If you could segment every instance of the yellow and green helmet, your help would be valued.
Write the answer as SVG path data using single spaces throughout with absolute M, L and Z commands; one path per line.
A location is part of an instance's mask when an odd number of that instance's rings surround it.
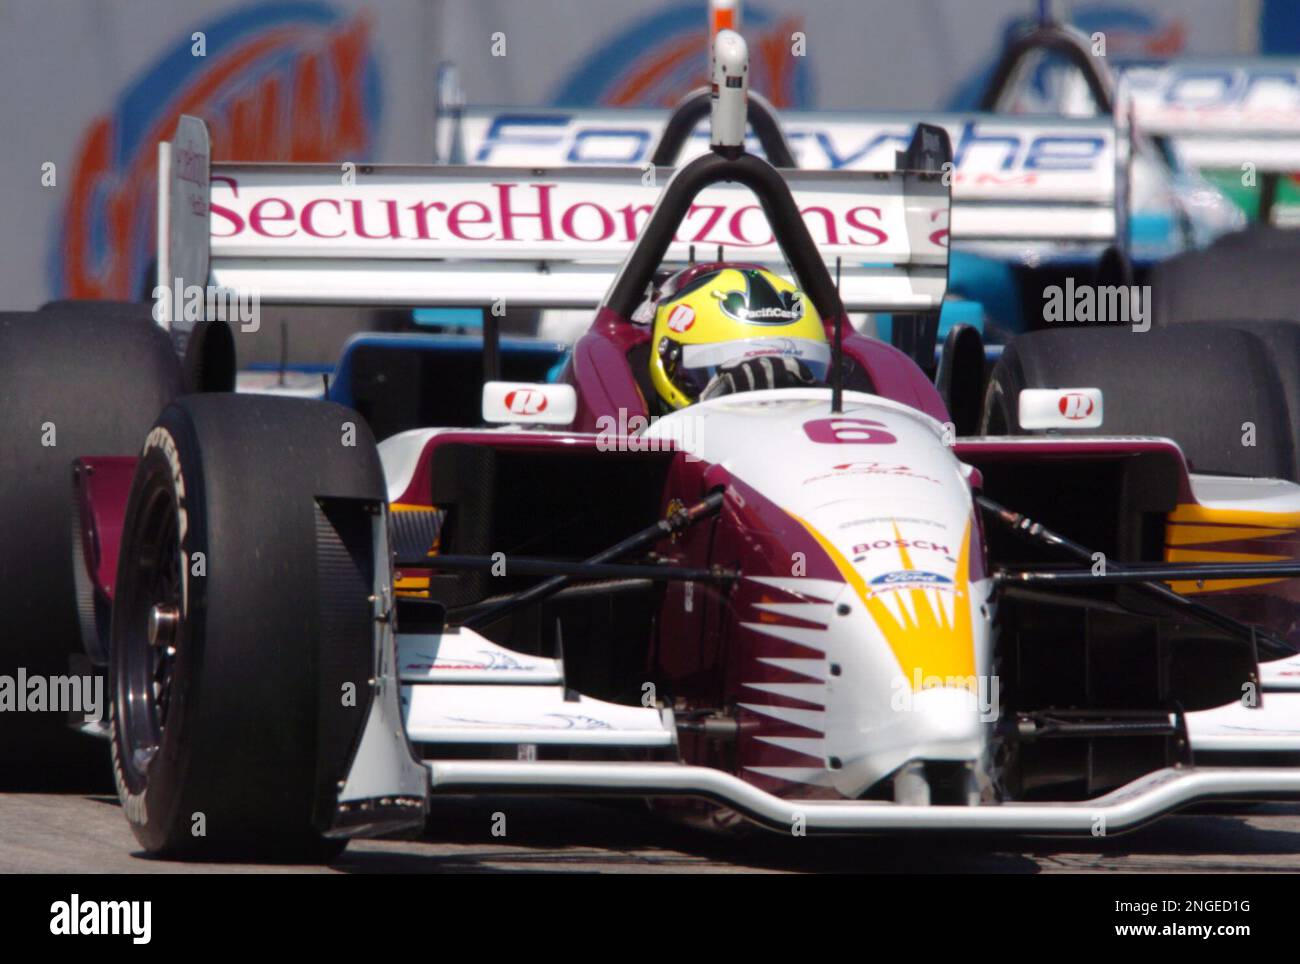
M 663 293 L 654 313 L 650 358 L 651 382 L 664 403 L 675 410 L 694 403 L 720 367 L 753 357 L 780 356 L 797 358 L 819 381 L 823 381 L 830 361 L 830 350 L 820 315 L 800 290 L 788 281 L 758 266 L 696 265 L 672 277 L 662 286 Z

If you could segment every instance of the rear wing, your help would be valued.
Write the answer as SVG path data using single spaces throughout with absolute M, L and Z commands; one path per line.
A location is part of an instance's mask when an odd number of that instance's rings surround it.
M 600 305 L 673 171 L 646 171 L 634 165 L 551 168 L 539 156 L 518 167 L 211 163 L 206 126 L 196 118 L 184 117 L 173 142 L 160 147 L 159 284 L 212 286 L 250 292 L 267 302 L 448 306 L 588 308 Z M 947 283 L 948 190 L 937 177 L 895 171 L 892 152 L 883 171 L 788 171 L 786 179 L 823 262 L 839 270 L 841 299 L 848 310 L 917 312 L 938 309 Z M 707 187 L 691 207 L 666 255 L 669 261 L 713 258 L 721 248 L 727 257 L 779 266 L 786 262 L 763 212 L 748 189 L 737 185 Z M 181 318 L 165 318 L 175 332 L 191 323 Z
M 953 242 L 961 247 L 1024 251 L 1028 248 L 1100 249 L 1115 243 L 1122 220 L 1122 191 L 1127 153 L 1108 119 L 1009 118 L 988 114 L 911 115 L 792 112 L 781 116 L 780 129 L 801 173 L 805 171 L 861 172 L 892 169 L 895 152 L 906 148 L 917 120 L 946 128 L 953 148 L 951 232 Z M 460 108 L 440 111 L 437 144 L 456 144 L 458 155 L 470 164 L 503 165 L 541 164 L 546 166 L 622 164 L 651 169 L 650 160 L 662 151 L 670 116 L 668 111 L 635 109 L 506 109 Z M 708 126 L 702 123 L 684 138 L 678 164 L 708 150 Z M 760 137 L 751 132 L 745 149 L 762 156 Z
M 1121 69 L 1121 97 L 1128 98 L 1135 123 L 1141 133 L 1171 141 L 1181 161 L 1194 168 L 1240 169 L 1249 163 L 1257 173 L 1288 173 L 1300 171 L 1300 59 L 1258 58 L 1254 59 L 1212 59 L 1126 66 Z

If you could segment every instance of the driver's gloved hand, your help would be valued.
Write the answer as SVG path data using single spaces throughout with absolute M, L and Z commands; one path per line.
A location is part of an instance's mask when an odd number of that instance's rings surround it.
M 804 387 L 817 384 L 813 374 L 799 359 L 786 356 L 765 355 L 736 362 L 721 367 L 708 383 L 700 396 L 700 401 L 735 393 L 766 389 Z

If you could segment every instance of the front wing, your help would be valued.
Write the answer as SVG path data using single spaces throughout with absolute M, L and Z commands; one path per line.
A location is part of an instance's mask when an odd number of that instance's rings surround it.
M 915 806 L 875 801 L 790 799 L 778 797 L 724 771 L 674 762 L 676 731 L 670 711 L 605 703 L 578 695 L 565 685 L 562 660 L 528 657 L 500 647 L 468 629 L 404 637 L 393 635 L 385 621 L 377 622 L 376 646 L 391 649 L 377 660 L 378 689 L 389 698 L 377 702 L 340 795 L 333 835 L 350 836 L 410 825 L 427 811 L 411 797 L 423 783 L 423 794 L 457 794 L 690 797 L 710 800 L 774 830 L 840 833 L 894 831 L 991 831 L 1028 834 L 1099 835 L 1127 831 L 1190 805 L 1203 802 L 1300 799 L 1300 657 L 1261 664 L 1262 698 L 1254 708 L 1236 703 L 1183 716 L 1192 754 L 1211 759 L 1252 759 L 1252 765 L 1190 765 L 1155 770 L 1103 796 L 1084 801 Z M 660 758 L 638 762 L 535 759 L 539 745 L 604 749 L 624 747 L 659 753 Z M 437 759 L 439 747 L 490 746 L 519 753 L 475 753 L 483 759 Z M 413 754 L 394 752 L 393 734 L 404 734 Z M 428 780 L 412 781 L 411 764 L 418 761 Z M 406 804 L 394 813 L 392 800 Z

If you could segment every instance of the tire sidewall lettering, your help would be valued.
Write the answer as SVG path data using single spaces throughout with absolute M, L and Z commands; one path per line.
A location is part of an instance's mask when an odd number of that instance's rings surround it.
M 176 505 L 180 562 L 181 606 L 182 620 L 190 616 L 190 556 L 187 543 L 189 530 L 185 480 L 177 443 L 166 427 L 154 426 L 146 440 L 142 456 L 146 458 L 151 451 L 157 450 L 168 463 Z

